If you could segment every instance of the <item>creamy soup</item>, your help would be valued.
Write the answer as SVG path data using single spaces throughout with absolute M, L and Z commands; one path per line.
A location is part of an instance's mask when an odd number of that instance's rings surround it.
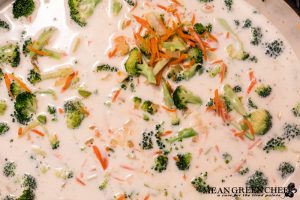
M 209 0 L 136 1 L 124 0 L 85 0 L 90 3 L 87 7 L 83 2 L 76 8 L 76 1 L 43 0 L 35 2 L 34 10 L 30 11 L 29 2 L 16 9 L 17 5 L 9 4 L 0 11 L 1 26 L 0 31 L 0 65 L 1 69 L 0 96 L 0 199 L 76 200 L 117 199 L 151 200 L 158 199 L 186 200 L 197 199 L 272 199 L 268 197 L 257 197 L 251 193 L 260 194 L 265 187 L 278 187 L 290 184 L 289 178 L 295 176 L 300 154 L 300 107 L 299 60 L 279 30 L 255 9 L 242 0 L 237 1 Z M 249 197 L 218 196 L 212 192 L 225 187 L 242 187 L 252 189 Z M 18 49 L 20 54 L 20 64 L 13 53 Z

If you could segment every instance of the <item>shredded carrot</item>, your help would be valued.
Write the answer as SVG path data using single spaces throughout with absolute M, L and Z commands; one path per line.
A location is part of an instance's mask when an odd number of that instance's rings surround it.
M 126 198 L 125 194 L 121 194 L 123 195 L 118 196 L 116 200 L 125 200 Z
M 147 194 L 144 198 L 144 200 L 150 200 L 150 194 Z
M 244 131 L 236 132 L 234 130 L 234 136 L 237 137 L 238 137 L 242 140 L 244 140 L 244 138 L 246 131 L 242 130 Z
M 137 16 L 133 15 L 133 16 L 135 19 L 142 27 L 147 29 L 148 31 L 152 33 L 153 31 L 149 23 L 145 20 Z
M 156 75 L 155 79 L 156 77 L 156 85 L 159 86 L 160 86 L 163 76 L 164 70 L 167 68 L 165 67 Z
M 121 92 L 121 89 L 117 89 L 119 90 L 115 90 L 113 93 L 112 100 L 113 103 L 116 102 L 116 101 L 119 96 Z
M 136 171 L 134 168 L 126 165 L 120 165 L 121 168 L 132 171 Z
M 17 82 L 21 88 L 23 88 L 25 91 L 30 92 L 31 92 L 31 91 L 23 81 L 22 81 L 18 78 L 12 74 L 8 74 L 9 78 Z
M 255 134 L 255 132 L 252 125 L 249 121 L 245 119 L 244 121 L 243 119 L 243 122 L 248 128 L 252 136 L 253 135 Z
M 177 33 L 181 38 L 186 39 L 193 41 L 195 41 L 195 38 L 190 35 L 184 33 L 182 29 L 183 28 L 179 28 L 178 30 L 177 28 Z
M 225 63 L 222 63 L 220 67 L 221 67 L 220 75 L 221 83 L 222 83 L 224 79 L 226 74 L 227 66 Z
M 207 60 L 207 55 L 206 50 L 204 46 L 203 42 L 196 32 L 191 28 L 190 27 L 190 31 L 195 40 L 195 42 L 196 40 L 198 44 L 203 53 L 204 60 Z
M 32 52 L 40 56 L 50 56 L 50 54 L 41 50 L 35 49 L 30 45 L 29 47 L 28 45 L 28 49 Z
M 166 130 L 168 131 L 165 131 L 159 135 L 162 137 L 164 137 L 169 135 L 173 133 L 172 132 L 171 130 Z
M 38 130 L 34 129 L 31 130 L 31 131 L 36 134 L 42 137 L 46 136 L 45 135 L 45 134 Z
M 191 24 L 194 25 L 195 23 L 195 19 L 196 21 L 195 16 L 195 15 L 194 13 L 192 17 Z
M 65 113 L 64 112 L 63 108 L 59 107 L 61 108 L 58 108 L 58 112 L 61 114 Z
M 188 68 L 192 67 L 195 63 L 195 59 L 190 59 L 192 60 L 187 63 L 185 63 L 184 62 L 183 67 Z
M 172 109 L 167 107 L 163 105 L 161 107 L 168 112 L 175 113 L 176 111 L 176 109 Z
M 216 60 L 210 63 L 213 65 L 223 63 L 223 60 Z
M 250 82 L 247 89 L 247 94 L 251 94 L 250 93 L 256 84 L 257 82 L 255 76 L 254 78 L 254 73 L 255 72 L 251 71 L 250 70 L 249 75 Z
M 107 158 L 104 158 L 101 153 L 98 147 L 94 145 L 92 146 L 93 150 L 93 151 L 100 163 L 104 171 L 105 170 L 106 170 L 108 166 L 108 162 Z
M 230 36 L 230 33 L 228 31 L 226 34 L 226 35 L 227 40 Z
M 6 73 L 5 75 L 4 73 L 4 78 L 6 87 L 9 94 L 9 96 L 13 97 L 11 96 L 13 96 L 10 90 L 11 82 L 11 81 Z
M 153 65 L 157 57 L 159 57 L 158 45 L 158 41 L 157 38 L 152 38 L 150 39 L 151 49 L 151 56 L 149 64 L 152 65 Z
M 211 39 L 213 41 L 218 43 L 219 42 L 217 38 L 210 33 L 207 33 L 209 39 Z
M 79 178 L 77 177 L 75 178 L 76 182 L 77 182 L 83 186 L 87 185 Z
M 256 146 L 261 142 L 261 139 L 256 140 L 253 144 L 251 144 L 248 148 L 248 150 L 250 150 L 254 148 Z
M 179 58 L 170 62 L 169 65 L 169 66 L 179 64 L 181 63 L 188 58 L 188 55 L 186 54 L 181 54 Z
M 220 116 L 223 120 L 224 122 L 229 120 L 230 118 L 230 117 L 228 113 L 224 102 L 220 97 L 218 91 L 218 89 L 216 89 L 214 93 L 214 97 L 213 99 L 214 103 L 214 107 L 209 109 L 208 111 L 215 110 L 218 116 Z
M 178 6 L 182 6 L 181 5 L 178 1 L 179 0 L 169 0 L 170 2 Z
M 23 128 L 21 126 L 18 130 L 18 136 L 21 136 L 23 133 Z
M 157 4 L 157 7 L 169 13 L 174 13 L 178 10 L 172 7 L 173 6 L 166 7 L 159 4 Z
M 72 81 L 76 76 L 78 73 L 79 72 L 74 72 L 68 76 L 63 87 L 62 86 L 61 92 L 65 92 L 70 86 L 72 82 Z

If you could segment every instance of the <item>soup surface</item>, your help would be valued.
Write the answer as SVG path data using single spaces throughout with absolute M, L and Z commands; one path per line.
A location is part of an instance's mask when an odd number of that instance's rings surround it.
M 257 10 L 242 0 L 232 2 L 225 0 L 172 0 L 168 1 L 148 0 L 109 0 L 84 2 L 76 8 L 76 1 L 42 0 L 35 3 L 35 10 L 27 16 L 16 17 L 29 3 L 15 11 L 13 3 L 0 10 L 0 67 L 1 71 L 0 94 L 0 199 L 82 200 L 111 199 L 153 200 L 158 199 L 186 200 L 197 199 L 264 199 L 264 197 L 219 197 L 215 194 L 205 194 L 225 187 L 246 187 L 256 194 L 267 186 L 279 187 L 288 184 L 289 177 L 294 176 L 299 162 L 300 148 L 300 82 L 299 61 L 288 43 L 278 30 Z

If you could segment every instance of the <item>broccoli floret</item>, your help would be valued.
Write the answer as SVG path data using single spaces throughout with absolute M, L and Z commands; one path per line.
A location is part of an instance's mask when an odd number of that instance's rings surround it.
M 33 44 L 32 39 L 33 38 L 29 38 L 25 40 L 22 47 L 22 51 L 25 56 L 26 56 L 30 53 L 30 49 L 29 51 L 28 47 Z
M 272 127 L 272 117 L 270 113 L 266 110 L 262 109 L 257 109 L 259 110 L 256 110 L 249 115 L 249 120 L 253 127 L 254 133 L 260 135 L 265 135 Z
M 248 173 L 249 173 L 249 168 L 247 167 L 239 171 L 239 174 L 243 176 Z
M 95 10 L 97 5 L 102 1 L 100 0 L 68 0 L 68 4 L 70 9 L 70 15 L 72 19 L 73 20 L 80 26 L 82 27 L 87 25 L 87 22 L 88 18 L 92 16 Z
M 273 150 L 276 151 L 285 151 L 287 148 L 285 144 L 284 138 L 280 137 L 275 137 L 277 138 L 273 138 L 268 141 L 264 147 L 264 148 L 262 149 L 268 153 Z
M 33 175 L 28 174 L 24 174 L 22 178 L 22 187 L 25 188 L 31 189 L 34 190 L 37 188 L 37 183 L 35 177 L 31 176 Z
M 156 113 L 157 113 L 159 106 L 148 100 L 146 102 L 145 100 L 141 106 L 141 109 L 146 112 L 152 115 Z
M 177 166 L 179 170 L 188 170 L 190 166 L 192 157 L 192 154 L 191 153 L 187 153 L 185 154 L 177 154 L 176 159 L 176 166 Z
M 7 177 L 11 177 L 15 176 L 16 165 L 15 162 L 9 161 L 7 161 L 4 166 L 3 169 L 3 174 Z
M 46 124 L 47 122 L 47 117 L 44 115 L 41 115 L 37 116 L 37 119 L 40 124 Z
M 0 19 L 0 28 L 7 29 L 5 30 L 10 30 L 10 25 L 5 21 Z
M 7 64 L 12 66 L 13 67 L 17 67 L 19 65 L 20 61 L 20 53 L 18 44 L 14 44 L 10 43 L 5 45 L 1 47 L 0 48 L 0 64 Z
M 24 190 L 23 189 L 22 195 L 18 198 L 16 199 L 19 200 L 33 200 L 35 199 L 35 195 L 33 190 L 29 188 Z
M 251 30 L 251 39 L 250 43 L 253 45 L 259 45 L 261 43 L 262 39 L 263 36 L 262 31 L 260 27 L 252 27 Z
M 248 100 L 248 106 L 249 108 L 258 109 L 258 107 L 250 97 Z
M 290 123 L 292 124 L 287 123 L 284 125 L 283 132 L 283 137 L 288 140 L 290 141 L 291 140 L 300 136 L 300 125 L 298 124 Z
M 158 172 L 160 173 L 167 169 L 168 161 L 168 157 L 165 155 L 160 155 L 156 157 L 154 163 L 153 169 Z
M 103 191 L 107 186 L 109 182 L 109 180 L 108 176 L 106 177 L 105 177 L 103 181 L 101 183 L 98 188 L 99 188 L 100 191 Z
M 14 18 L 18 19 L 18 18 L 22 17 L 26 17 L 31 15 L 33 12 L 35 8 L 35 4 L 34 0 L 15 0 L 13 4 L 13 10 L 12 10 Z
M 173 99 L 175 106 L 179 109 L 187 109 L 187 104 L 189 103 L 193 104 L 197 104 L 201 105 L 202 103 L 202 101 L 200 97 L 195 95 L 190 91 L 188 90 L 183 86 L 178 86 L 175 90 L 173 94 Z
M 242 92 L 242 90 L 241 86 L 237 85 L 233 87 L 233 91 L 236 93 Z
M 201 193 L 208 193 L 212 188 L 211 186 L 206 183 L 208 174 L 206 171 L 205 173 L 201 173 L 200 176 L 197 177 L 192 180 L 191 183 L 196 190 Z
M 8 132 L 10 128 L 9 128 L 8 124 L 4 122 L 0 122 L 0 136 L 3 135 Z
M 233 0 L 224 0 L 225 5 L 228 11 L 231 11 L 232 10 Z
M 153 143 L 152 139 L 153 133 L 152 131 L 150 132 L 143 132 L 143 136 L 142 140 L 139 145 L 143 148 L 142 149 L 146 150 L 153 149 Z
M 3 70 L 0 68 L 0 82 L 3 80 L 4 74 Z
M 265 54 L 271 57 L 271 58 L 275 58 L 275 59 L 283 53 L 284 49 L 284 44 L 282 40 L 278 39 L 279 40 L 275 40 L 272 42 L 271 42 L 265 44 L 266 51 L 265 49 Z
M 40 73 L 33 69 L 31 69 L 28 74 L 27 76 L 27 80 L 32 84 L 34 85 L 42 81 Z
M 138 76 L 141 74 L 145 76 L 150 83 L 156 84 L 156 79 L 153 72 L 152 68 L 149 67 L 145 62 L 142 64 L 141 65 L 142 60 L 142 56 L 138 48 L 133 48 L 130 52 L 127 60 L 125 64 L 125 68 L 127 73 L 130 75 L 134 76 Z
M 130 6 L 134 7 L 135 5 L 135 4 L 133 0 L 125 0 L 126 3 Z
M 282 162 L 279 166 L 278 170 L 282 178 L 284 179 L 288 177 L 293 173 L 294 173 L 295 169 L 295 167 L 293 165 L 288 162 Z
M 197 134 L 197 132 L 192 128 L 186 128 L 178 132 L 178 136 L 168 139 L 169 144 L 170 143 L 173 143 L 178 141 L 182 141 L 184 139 L 190 138 L 196 136 Z
M 57 135 L 54 135 L 50 137 L 50 143 L 51 147 L 53 150 L 58 149 L 60 145 L 60 141 L 58 140 Z
M 268 179 L 264 174 L 264 173 L 260 171 L 256 171 L 253 175 L 250 176 L 246 182 L 246 187 L 252 188 L 251 189 L 253 193 L 262 193 L 264 189 L 268 184 Z
M 64 105 L 64 110 L 66 118 L 67 127 L 71 129 L 74 129 L 79 127 L 86 116 L 86 112 L 84 106 L 81 101 L 77 100 L 68 100 L 70 101 L 66 101 Z
M 26 91 L 22 88 L 21 87 L 18 83 L 14 82 L 12 82 L 10 86 L 10 91 L 12 95 L 12 96 L 16 97 L 17 96 L 23 92 Z
M 196 63 L 200 63 L 203 64 L 203 55 L 202 50 L 196 47 L 192 47 L 194 48 L 190 48 L 188 51 L 188 55 L 189 59 L 194 59 Z
M 234 91 L 232 87 L 229 85 L 225 85 L 224 88 L 224 95 L 230 103 L 231 107 L 237 112 L 243 116 L 246 116 L 247 114 L 246 109 L 245 109 L 243 104 L 238 96 Z
M 18 95 L 17 94 L 16 100 L 14 104 L 15 112 L 14 110 L 14 115 L 19 123 L 25 125 L 30 121 L 31 121 L 33 114 L 35 114 L 37 109 L 37 103 L 36 96 L 33 94 L 29 92 L 23 92 Z
M 173 52 L 178 51 L 182 51 L 186 49 L 186 45 L 184 41 L 179 37 L 175 36 L 176 37 L 173 37 L 171 41 L 164 42 L 162 45 L 165 49 Z
M 0 98 L 0 116 L 3 116 L 5 114 L 7 107 L 6 101 L 5 100 L 1 100 Z
M 249 19 L 247 19 L 243 21 L 243 25 L 242 28 L 250 28 L 252 25 L 252 21 Z
M 221 156 L 223 157 L 225 163 L 228 164 L 232 161 L 232 157 L 229 153 L 225 153 Z
M 135 96 L 133 99 L 134 107 L 136 109 L 138 109 L 140 106 L 142 102 L 142 99 L 138 97 Z
M 194 31 L 199 34 L 203 34 L 206 30 L 206 27 L 202 24 L 200 23 L 196 23 L 193 28 L 194 28 Z
M 292 112 L 295 117 L 300 117 L 300 103 L 298 103 L 292 108 Z
M 113 67 L 107 64 L 104 64 L 97 66 L 96 71 L 99 72 L 104 71 L 113 72 L 117 72 L 118 70 L 118 68 L 117 67 Z
M 256 88 L 255 92 L 261 97 L 263 98 L 267 97 L 271 94 L 272 90 L 271 86 L 267 85 L 262 85 L 264 84 L 260 85 Z
M 52 115 L 52 121 L 56 121 L 57 119 L 56 113 L 57 113 L 56 107 L 49 105 L 48 104 L 47 110 L 50 115 Z

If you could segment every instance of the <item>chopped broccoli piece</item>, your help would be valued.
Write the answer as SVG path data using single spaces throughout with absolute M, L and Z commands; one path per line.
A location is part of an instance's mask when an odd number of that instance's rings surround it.
M 77 100 L 69 100 L 65 102 L 64 107 L 65 114 L 66 118 L 67 127 L 71 129 L 74 129 L 79 127 L 86 116 L 86 112 L 84 106 L 81 101 Z
M 27 48 L 33 44 L 32 39 L 33 38 L 29 38 L 25 40 L 22 47 L 22 51 L 25 56 L 27 56 L 30 52 L 31 51 Z
M 213 26 L 210 22 L 209 24 L 207 24 L 206 28 L 207 32 L 211 33 L 213 28 Z
M 152 115 L 156 113 L 157 113 L 159 106 L 148 100 L 146 102 L 145 100 L 141 106 L 141 109 L 146 112 Z
M 231 11 L 232 10 L 233 0 L 224 0 L 225 5 L 228 11 Z
M 248 100 L 248 106 L 249 108 L 258 109 L 258 107 L 253 101 L 250 97 Z
M 300 117 L 300 103 L 298 103 L 292 108 L 292 112 L 295 117 Z M 0 112 L 1 114 L 1 110 Z
M 0 83 L 3 79 L 4 74 L 2 69 L 0 67 Z
M 265 54 L 271 57 L 271 58 L 275 58 L 275 59 L 283 53 L 284 49 L 284 44 L 282 40 L 278 39 L 271 42 L 265 44 L 266 51 L 265 49 Z
M 5 113 L 7 109 L 7 105 L 5 100 L 1 100 L 0 98 L 0 116 L 3 116 Z
M 234 92 L 237 93 L 241 92 L 242 90 L 241 86 L 237 85 L 238 86 L 234 86 L 233 89 Z
M 100 0 L 68 0 L 68 4 L 70 9 L 70 15 L 72 19 L 73 20 L 80 26 L 82 27 L 87 25 L 87 22 L 88 18 L 92 16 L 95 10 L 97 5 L 102 1 Z
M 256 46 L 260 44 L 262 40 L 263 35 L 262 32 L 261 28 L 259 27 L 252 27 L 251 30 L 251 39 L 250 43 L 253 45 L 257 45 Z
M 252 21 L 249 19 L 247 19 L 243 21 L 243 27 L 241 28 L 250 28 L 252 25 Z
M 248 173 L 249 173 L 249 168 L 247 167 L 239 171 L 239 174 L 243 176 L 244 175 Z
M 178 136 L 168 139 L 169 144 L 170 143 L 173 143 L 178 141 L 182 141 L 184 139 L 190 138 L 196 136 L 197 134 L 197 132 L 192 128 L 186 128 L 184 129 L 180 131 L 179 130 Z
M 58 139 L 57 135 L 52 135 L 50 138 L 50 143 L 51 147 L 53 150 L 58 149 L 60 145 L 60 141 Z
M 164 42 L 162 45 L 164 49 L 165 48 L 167 50 L 174 52 L 178 50 L 178 51 L 182 51 L 186 49 L 186 45 L 184 41 L 179 37 L 175 36 L 176 37 L 173 37 L 171 41 Z
M 185 154 L 177 154 L 176 159 L 176 166 L 177 166 L 179 170 L 188 170 L 190 166 L 192 157 L 192 154 L 191 153 L 187 153 Z
M 33 190 L 28 188 L 28 189 L 23 190 L 22 195 L 18 198 L 16 199 L 19 200 L 33 200 L 35 199 L 35 195 Z
M 210 77 L 213 78 L 217 76 L 219 73 L 220 75 L 221 69 L 221 67 L 219 66 L 217 66 L 212 69 L 208 70 L 209 74 Z
M 195 76 L 198 71 L 200 75 L 201 74 L 203 70 L 203 66 L 199 64 L 195 64 L 197 65 L 193 65 L 193 66 L 186 70 L 181 71 L 180 73 L 176 74 L 175 82 L 179 82 L 183 80 L 187 80 L 186 81 L 190 79 Z
M 261 97 L 263 98 L 267 97 L 271 94 L 272 90 L 271 86 L 267 85 L 262 85 L 264 84 L 260 85 L 256 88 L 255 92 Z
M 141 63 L 142 59 L 141 57 L 141 53 L 138 48 L 133 48 L 130 52 L 127 60 L 125 64 L 125 67 L 126 71 L 129 75 L 138 76 L 141 74 L 145 76 L 150 83 L 156 84 L 156 79 L 153 72 L 152 68 L 149 67 L 145 61 L 142 65 Z
M 7 29 L 5 30 L 10 30 L 10 25 L 5 21 L 0 19 L 0 28 Z
M 173 99 L 175 106 L 179 109 L 187 109 L 187 104 L 189 103 L 193 104 L 197 104 L 201 105 L 202 103 L 202 101 L 200 97 L 199 96 L 195 96 L 192 92 L 188 90 L 183 86 L 178 86 L 175 90 L 173 94 Z
M 290 141 L 291 140 L 295 138 L 298 138 L 300 135 L 300 125 L 298 124 L 291 123 L 291 124 L 286 123 L 284 126 L 283 131 L 284 131 L 283 133 L 283 137 L 288 140 Z
M 163 93 L 164 95 L 164 102 L 167 107 L 171 109 L 175 107 L 173 99 L 170 92 L 170 88 L 168 84 L 164 79 L 162 82 Z
M 142 149 L 146 150 L 153 149 L 153 143 L 152 139 L 153 133 L 152 131 L 150 132 L 143 132 L 143 136 L 142 140 L 139 145 L 143 148 Z
M 41 115 L 37 116 L 37 119 L 40 124 L 46 124 L 47 122 L 47 117 L 44 115 Z
M 126 3 L 130 6 L 134 7 L 135 6 L 135 2 L 132 0 L 125 0 Z
M 202 34 L 206 31 L 206 27 L 202 24 L 200 23 L 196 23 L 193 28 L 194 28 L 194 31 L 199 34 L 201 35 Z
M 249 177 L 247 181 L 246 182 L 246 187 L 252 188 L 251 189 L 254 194 L 255 193 L 262 193 L 264 189 L 268 184 L 268 179 L 264 174 L 263 172 L 259 171 L 255 171 L 255 173 Z
M 294 173 L 295 169 L 295 167 L 288 162 L 282 162 L 279 166 L 278 170 L 282 178 L 284 179 L 288 177 L 293 173 Z
M 108 176 L 106 176 L 99 186 L 100 187 L 98 187 L 100 191 L 103 191 L 107 186 L 109 182 L 109 180 Z
M 8 132 L 10 128 L 9 127 L 7 123 L 1 122 L 0 123 L 0 136 L 3 135 Z
M 212 188 L 211 186 L 206 183 L 208 174 L 206 171 L 205 173 L 201 173 L 200 176 L 197 177 L 192 180 L 191 183 L 196 190 L 201 193 L 208 193 Z
M 11 177 L 15 176 L 16 165 L 15 162 L 9 161 L 7 161 L 4 165 L 3 170 L 3 174 L 7 177 Z
M 19 65 L 20 61 L 20 53 L 18 44 L 17 44 L 10 43 L 5 45 L 1 47 L 0 48 L 0 64 L 7 64 L 12 66 L 13 67 L 17 67 Z
M 275 137 L 277 138 L 273 138 L 268 141 L 264 147 L 263 150 L 267 152 L 268 154 L 271 150 L 278 151 L 285 151 L 287 148 L 285 144 L 284 138 L 280 137 Z
M 225 153 L 221 156 L 223 157 L 225 163 L 228 164 L 232 161 L 232 157 L 229 153 Z
M 188 51 L 188 55 L 189 59 L 194 59 L 196 63 L 200 63 L 203 64 L 203 55 L 202 50 L 196 47 L 192 47 L 194 48 L 190 48 Z
M 21 89 L 21 87 L 18 83 L 14 82 L 12 82 L 10 86 L 10 90 L 11 94 L 15 97 L 19 95 L 21 93 L 25 91 L 22 87 Z
M 42 81 L 41 76 L 39 72 L 36 71 L 38 70 L 32 69 L 31 69 L 28 74 L 27 76 L 27 80 L 32 84 L 34 85 Z
M 14 106 L 15 112 L 14 110 L 14 115 L 19 123 L 25 125 L 30 121 L 31 121 L 33 114 L 35 114 L 37 109 L 37 103 L 36 96 L 33 94 L 29 92 L 23 92 L 19 94 L 18 94 L 15 101 Z
M 13 8 L 12 12 L 14 17 L 15 18 L 17 19 L 21 17 L 25 17 L 30 16 L 33 12 L 35 8 L 35 4 L 34 0 L 15 0 L 13 4 Z
M 253 127 L 255 135 L 256 134 L 261 135 L 265 135 L 272 127 L 272 117 L 270 113 L 266 110 L 262 109 L 258 109 L 251 113 L 250 113 L 249 117 L 249 121 L 250 121 Z
M 142 99 L 138 97 L 135 96 L 133 99 L 134 107 L 136 109 L 138 109 L 142 103 Z
M 79 95 L 83 97 L 83 98 L 87 98 L 92 95 L 92 92 L 89 91 L 85 89 L 80 87 L 78 90 Z
M 37 188 L 37 183 L 35 177 L 31 176 L 33 175 L 28 174 L 24 174 L 22 178 L 22 187 L 25 188 L 31 189 L 34 190 Z
M 54 115 L 56 114 L 56 108 L 53 106 L 48 105 L 48 106 L 47 110 L 49 114 Z
M 167 169 L 168 161 L 168 157 L 165 155 L 160 155 L 155 158 L 155 163 L 153 167 L 154 170 L 160 173 Z
M 96 71 L 99 72 L 104 71 L 113 72 L 117 72 L 118 70 L 118 68 L 117 67 L 113 67 L 107 64 L 104 64 L 97 66 Z
M 245 109 L 243 104 L 240 99 L 234 91 L 231 86 L 227 85 L 225 85 L 224 88 L 224 96 L 229 100 L 231 105 L 234 110 L 243 116 L 246 116 L 247 114 L 246 109 Z
M 122 9 L 122 5 L 120 1 L 118 0 L 113 0 L 111 7 L 112 14 L 115 16 L 117 16 L 120 12 Z

